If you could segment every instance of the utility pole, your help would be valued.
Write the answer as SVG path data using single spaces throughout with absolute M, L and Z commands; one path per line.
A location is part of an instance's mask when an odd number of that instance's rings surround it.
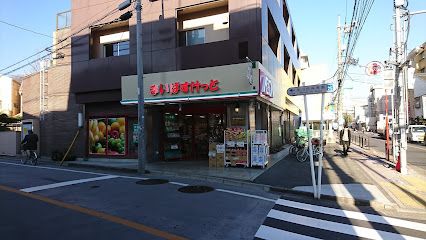
M 145 173 L 146 153 L 145 134 L 144 103 L 144 94 L 143 71 L 143 61 L 142 38 L 142 33 L 141 10 L 142 12 L 141 0 L 136 0 L 135 8 L 137 17 L 136 29 L 137 53 L 137 67 L 138 89 L 138 120 L 139 124 L 138 131 L 138 173 Z
M 342 58 L 341 33 L 342 31 L 340 23 L 340 14 L 338 17 L 337 33 L 337 37 L 338 55 L 337 53 L 338 67 L 337 73 L 338 81 L 338 90 L 337 102 L 338 100 L 337 109 L 337 120 L 339 127 L 339 131 L 343 128 L 342 124 L 343 114 L 343 88 L 342 84 L 343 80 L 342 72 L 343 74 L 342 63 Z
M 395 54 L 396 58 L 395 79 L 395 92 L 397 95 L 397 102 L 399 108 L 397 112 L 397 120 L 399 131 L 399 142 L 398 147 L 400 164 L 401 168 L 401 174 L 407 174 L 407 154 L 406 121 L 406 89 L 405 91 L 406 83 L 405 74 L 401 78 L 401 66 L 402 58 L 405 57 L 405 49 L 402 45 L 402 33 L 401 22 L 402 18 L 401 11 L 403 8 L 404 10 L 405 0 L 394 0 L 395 20 Z

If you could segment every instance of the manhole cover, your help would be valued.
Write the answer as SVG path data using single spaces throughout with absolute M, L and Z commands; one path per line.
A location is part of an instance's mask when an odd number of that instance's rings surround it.
M 141 180 L 136 182 L 136 184 L 145 185 L 155 185 L 168 183 L 169 181 L 165 179 L 147 179 L 145 180 Z
M 93 189 L 95 188 L 99 188 L 101 186 L 94 185 L 89 187 Z
M 178 189 L 178 191 L 182 192 L 183 193 L 204 193 L 209 192 L 214 190 L 214 188 L 207 186 L 186 186 Z

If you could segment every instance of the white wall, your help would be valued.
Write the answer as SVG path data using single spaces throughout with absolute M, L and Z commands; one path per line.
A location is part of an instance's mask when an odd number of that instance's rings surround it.
M 5 113 L 9 115 L 12 111 L 12 79 L 6 76 L 1 76 L 0 79 L 0 100 L 2 104 L 1 103 L 0 109 L 0 113 Z

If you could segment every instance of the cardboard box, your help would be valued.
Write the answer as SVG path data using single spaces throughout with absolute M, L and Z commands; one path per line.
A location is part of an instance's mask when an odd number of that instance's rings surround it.
M 219 167 L 224 167 L 224 159 L 222 158 L 223 159 L 217 158 L 216 161 L 216 165 L 219 169 Z
M 217 167 L 217 162 L 215 157 L 209 157 L 209 167 L 214 168 L 212 167 Z
M 216 147 L 217 143 L 209 143 L 209 151 L 216 151 Z

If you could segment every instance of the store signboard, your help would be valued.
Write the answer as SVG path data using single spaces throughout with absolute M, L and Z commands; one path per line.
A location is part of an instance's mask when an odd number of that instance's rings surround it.
M 179 102 L 204 99 L 214 99 L 254 96 L 258 96 L 259 82 L 254 80 L 254 84 L 250 84 L 247 74 L 247 63 L 240 64 L 236 64 L 212 67 L 192 69 L 178 71 L 164 72 L 148 74 L 144 74 L 144 95 L 146 103 Z M 138 93 L 137 75 L 130 76 L 122 76 L 121 84 L 122 96 L 121 104 L 137 104 L 138 97 Z M 253 79 L 259 79 L 259 71 L 253 71 Z
M 274 94 L 273 93 L 273 83 L 271 79 L 261 70 L 258 71 L 260 71 L 259 76 L 259 95 L 262 95 L 267 97 L 272 98 Z

